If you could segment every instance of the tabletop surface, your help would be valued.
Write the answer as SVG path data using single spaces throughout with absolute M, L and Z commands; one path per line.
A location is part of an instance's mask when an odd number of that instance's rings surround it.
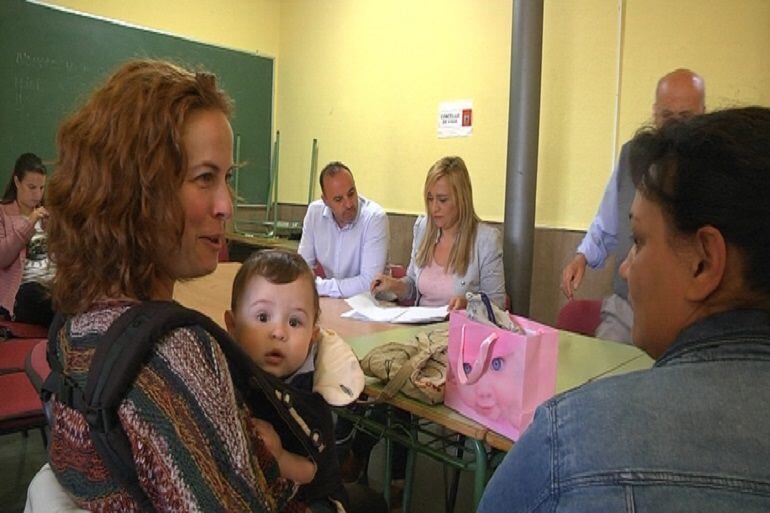
M 297 251 L 299 245 L 299 241 L 280 237 L 267 237 L 260 235 L 254 235 L 236 232 L 227 232 L 225 235 L 226 239 L 257 248 L 277 248 L 286 249 L 295 252 Z

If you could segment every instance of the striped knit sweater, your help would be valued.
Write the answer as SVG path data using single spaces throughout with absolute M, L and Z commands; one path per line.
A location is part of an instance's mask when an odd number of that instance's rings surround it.
M 296 488 L 295 484 L 280 477 L 277 464 L 255 432 L 248 427 L 251 413 L 238 403 L 224 355 L 215 340 L 200 327 L 175 329 L 160 340 L 119 408 L 118 415 L 131 444 L 141 485 L 159 512 L 215 511 L 246 512 L 303 511 L 303 506 L 291 500 Z M 51 432 L 50 463 L 58 479 L 80 507 L 92 511 L 138 511 L 137 505 L 131 496 L 113 480 L 91 442 L 86 421 L 79 413 L 54 400 L 54 418 Z M 65 373 L 84 388 L 97 339 L 130 304 L 126 303 L 99 304 L 92 311 L 72 317 L 60 332 L 56 351 Z

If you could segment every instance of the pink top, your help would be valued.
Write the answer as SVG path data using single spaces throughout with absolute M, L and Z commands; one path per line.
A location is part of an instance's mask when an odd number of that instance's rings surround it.
M 439 306 L 448 305 L 451 298 L 455 295 L 454 290 L 454 275 L 446 272 L 443 266 L 436 263 L 435 259 L 431 259 L 430 263 L 422 270 L 418 278 L 418 288 L 421 296 L 419 303 L 420 306 Z
M 12 314 L 16 295 L 21 282 L 22 273 L 26 257 L 26 246 L 34 231 L 34 226 L 27 217 L 20 214 L 18 205 L 15 201 L 7 204 L 0 204 L 0 305 Z

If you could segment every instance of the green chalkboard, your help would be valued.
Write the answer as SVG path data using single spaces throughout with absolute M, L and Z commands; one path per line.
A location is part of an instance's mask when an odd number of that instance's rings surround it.
M 240 136 L 240 160 L 248 164 L 239 171 L 240 194 L 247 202 L 264 203 L 267 198 L 271 142 L 273 59 L 254 54 L 217 47 L 151 31 L 134 28 L 18 0 L 0 0 L 0 183 L 4 189 L 18 154 L 29 151 L 39 154 L 46 162 L 56 159 L 55 136 L 60 122 L 79 105 L 100 82 L 124 60 L 137 57 L 166 59 L 191 68 L 203 68 L 216 74 L 222 86 L 235 101 L 235 113 L 232 122 L 234 133 Z

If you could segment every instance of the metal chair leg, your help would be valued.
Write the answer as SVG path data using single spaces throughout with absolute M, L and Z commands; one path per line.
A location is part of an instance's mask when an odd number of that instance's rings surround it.
M 459 484 L 461 472 L 460 468 L 453 468 L 452 481 L 447 495 L 445 498 L 445 511 L 448 513 L 454 512 Z M 458 459 L 462 459 L 464 451 L 464 446 L 466 438 L 464 435 L 458 435 L 458 445 L 456 451 L 456 456 Z

